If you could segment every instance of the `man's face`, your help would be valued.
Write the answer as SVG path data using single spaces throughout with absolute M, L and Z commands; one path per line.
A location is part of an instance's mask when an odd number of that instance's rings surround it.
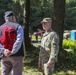
M 13 16 L 13 22 L 16 23 L 16 18 L 17 17 Z
M 16 23 L 16 17 L 14 16 L 10 16 L 9 19 L 10 21 Z
M 49 31 L 47 30 L 51 29 L 51 23 L 49 22 L 44 22 L 43 21 L 42 26 L 45 31 Z

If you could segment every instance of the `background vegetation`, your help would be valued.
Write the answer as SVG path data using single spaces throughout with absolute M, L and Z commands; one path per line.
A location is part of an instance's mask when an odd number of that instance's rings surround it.
M 54 12 L 53 0 L 38 0 L 36 3 L 36 0 L 35 1 L 31 0 L 30 1 L 30 5 L 31 3 L 30 8 L 30 12 L 32 12 L 28 15 L 30 15 L 30 24 L 29 22 L 30 26 L 29 30 L 30 28 L 29 32 L 31 33 L 31 31 L 34 31 L 32 32 L 37 31 L 38 28 L 42 29 L 40 22 L 42 19 L 42 18 L 46 17 L 50 17 L 53 18 L 53 10 Z M 5 11 L 9 10 L 13 10 L 17 16 L 18 20 L 19 23 L 23 25 L 23 20 L 24 16 L 23 12 L 24 10 L 25 0 L 0 0 L 0 25 L 4 23 L 3 16 Z M 65 29 L 76 29 L 76 24 L 75 26 L 76 22 L 76 16 L 75 18 L 76 14 L 75 15 L 76 11 L 76 0 L 66 0 L 66 4 L 65 19 Z

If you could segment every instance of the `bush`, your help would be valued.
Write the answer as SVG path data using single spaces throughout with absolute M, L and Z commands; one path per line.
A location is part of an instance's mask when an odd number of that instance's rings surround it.
M 76 40 L 72 40 L 69 38 L 67 39 L 63 39 L 63 44 L 62 45 L 64 49 L 71 49 L 75 50 L 76 48 Z

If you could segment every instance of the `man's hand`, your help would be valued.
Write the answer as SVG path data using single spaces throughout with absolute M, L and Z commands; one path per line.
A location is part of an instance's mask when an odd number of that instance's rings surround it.
M 51 67 L 54 63 L 52 62 L 46 63 L 47 65 L 47 67 Z
M 6 56 L 10 56 L 11 53 L 12 52 L 7 49 L 5 49 L 4 54 Z

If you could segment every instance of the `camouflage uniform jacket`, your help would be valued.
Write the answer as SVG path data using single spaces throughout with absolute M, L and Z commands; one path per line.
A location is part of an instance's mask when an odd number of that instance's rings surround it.
M 52 62 L 56 61 L 56 56 L 58 55 L 59 49 L 59 38 L 56 32 L 54 32 L 51 28 L 51 30 L 46 33 L 47 32 L 44 33 L 41 41 L 41 46 L 39 54 L 39 61 L 41 61 L 43 63 Z

